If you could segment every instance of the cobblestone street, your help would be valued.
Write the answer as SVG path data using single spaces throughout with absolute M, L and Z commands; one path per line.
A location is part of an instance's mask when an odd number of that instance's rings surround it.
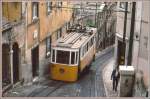
M 49 80 L 47 79 L 39 83 L 40 82 L 34 83 L 35 84 L 29 86 L 17 87 L 9 91 L 4 95 L 6 96 L 23 96 L 36 97 L 34 96 L 43 97 L 47 96 L 52 97 L 60 97 L 75 96 L 86 97 L 103 96 L 101 97 L 106 96 L 105 90 L 103 82 L 102 73 L 102 71 L 106 64 L 108 64 L 110 59 L 112 59 L 113 55 L 113 49 L 111 48 L 107 50 L 99 53 L 99 54 L 96 55 L 96 60 L 93 62 L 91 67 L 88 72 L 83 73 L 79 80 L 77 82 L 71 83 L 59 81 Z

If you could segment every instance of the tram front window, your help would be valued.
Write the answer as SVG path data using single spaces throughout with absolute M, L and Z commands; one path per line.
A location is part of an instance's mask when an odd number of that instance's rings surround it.
M 75 64 L 75 52 L 72 52 L 71 55 L 71 64 Z
M 69 64 L 70 52 L 68 51 L 57 50 L 57 52 L 56 63 Z

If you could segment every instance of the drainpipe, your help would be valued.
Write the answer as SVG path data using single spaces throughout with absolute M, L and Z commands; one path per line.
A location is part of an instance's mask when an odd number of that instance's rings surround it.
M 97 29 L 97 3 L 96 1 L 96 5 L 95 14 L 95 26 Z
M 150 67 L 150 32 L 149 32 L 148 37 L 149 41 L 148 39 L 148 62 L 149 66 L 147 67 Z M 150 97 L 150 81 L 149 79 L 149 83 L 148 90 L 147 97 Z M 150 68 L 149 69 L 149 76 L 150 74 Z M 148 22 L 149 24 L 150 26 L 150 21 Z M 150 27 L 149 30 L 150 31 Z M 150 14 L 149 13 L 149 15 L 150 15 Z M 149 19 L 150 19 L 150 18 L 149 17 Z

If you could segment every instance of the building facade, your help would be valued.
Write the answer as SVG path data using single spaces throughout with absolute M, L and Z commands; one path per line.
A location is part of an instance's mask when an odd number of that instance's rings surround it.
M 2 68 L 3 74 L 2 72 L 3 80 L 2 78 L 3 84 L 3 90 L 4 90 L 6 86 L 11 85 L 16 85 L 16 83 L 29 84 L 37 80 L 41 80 L 45 77 L 47 77 L 44 75 L 50 75 L 49 70 L 50 65 L 51 47 L 51 43 L 55 42 L 56 40 L 65 34 L 68 28 L 72 21 L 72 13 L 73 13 L 72 9 L 67 9 L 67 7 L 71 6 L 68 1 L 45 1 L 33 2 L 30 1 L 26 2 L 3 2 L 2 6 L 3 14 L 3 20 L 2 44 L 3 42 L 2 49 L 2 54 L 3 52 L 2 59 Z
M 134 66 L 135 70 L 135 81 L 134 92 L 133 92 L 135 96 L 145 96 L 148 94 L 149 80 L 149 58 L 148 56 L 150 52 L 147 50 L 149 50 L 148 45 L 148 40 L 150 39 L 148 35 L 149 31 L 150 31 L 148 27 L 149 25 L 149 16 L 150 14 L 148 9 L 150 9 L 149 1 L 137 1 L 139 2 L 134 2 L 135 6 L 135 10 L 134 12 L 133 6 L 133 2 L 128 2 L 127 14 L 126 23 L 125 20 L 125 2 L 118 2 L 117 7 L 117 8 L 119 12 L 117 12 L 117 23 L 115 45 L 115 59 L 116 61 L 115 66 L 124 65 L 130 65 Z M 126 27 L 126 28 L 124 27 L 125 25 Z M 125 32 L 125 36 L 124 34 Z
M 64 1 L 66 2 L 57 1 L 45 2 L 39 1 L 41 2 L 27 2 L 27 14 L 26 12 L 27 20 L 27 44 L 26 57 L 29 68 L 31 73 L 29 73 L 31 77 L 27 76 L 28 79 L 27 82 L 36 77 L 38 77 L 40 78 L 47 74 L 49 74 L 50 59 L 51 47 L 51 43 L 55 42 L 55 41 L 66 33 L 66 28 L 67 30 L 68 25 L 72 19 L 72 10 L 65 8 L 70 6 L 69 3 L 70 2 Z
M 115 9 L 116 7 L 116 3 L 114 2 L 115 3 L 111 3 L 107 2 L 103 8 L 99 13 L 98 11 L 97 20 L 97 27 L 98 31 L 97 40 L 97 48 L 98 52 L 100 50 L 102 50 L 115 43 L 114 41 L 115 41 L 116 25 L 116 21 L 117 21 Z
M 4 2 L 2 4 L 2 85 L 4 90 L 13 85 L 13 84 L 17 84 L 21 79 L 21 72 L 22 68 L 21 64 L 23 63 L 24 57 L 24 52 L 25 46 L 24 48 L 25 42 L 25 37 L 24 39 L 25 33 L 25 20 L 20 16 L 22 16 L 21 9 L 21 2 L 16 3 L 12 3 Z M 13 11 L 14 13 L 10 12 Z

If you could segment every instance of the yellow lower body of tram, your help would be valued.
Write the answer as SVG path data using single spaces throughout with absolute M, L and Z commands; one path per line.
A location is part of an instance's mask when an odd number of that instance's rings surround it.
M 59 64 L 52 64 L 51 69 L 51 78 L 55 80 L 70 81 L 76 81 L 78 77 L 78 66 L 71 66 Z
M 64 81 L 73 82 L 78 80 L 78 77 L 87 66 L 90 65 L 90 64 L 95 56 L 95 46 L 91 47 L 90 49 L 83 58 L 79 60 L 80 62 L 79 61 L 79 66 L 77 65 L 71 66 L 63 64 L 58 64 L 52 63 L 50 67 L 50 73 L 51 79 Z

